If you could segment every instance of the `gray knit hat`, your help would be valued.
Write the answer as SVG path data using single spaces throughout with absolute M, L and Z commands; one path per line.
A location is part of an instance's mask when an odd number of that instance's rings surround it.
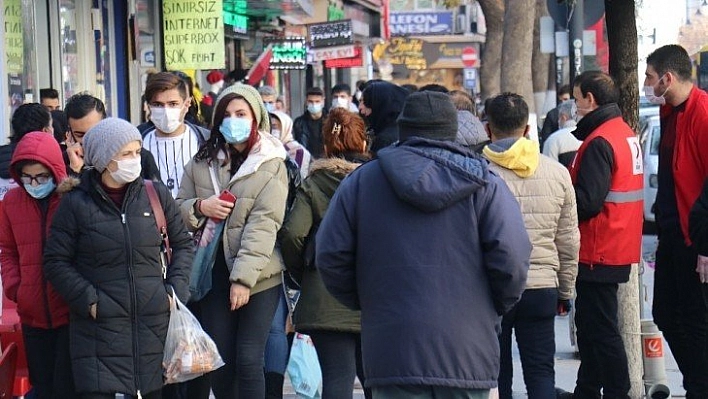
M 426 91 L 412 93 L 408 96 L 403 106 L 403 108 L 397 120 L 400 140 L 402 141 L 412 136 L 416 136 L 435 140 L 448 141 L 453 141 L 456 139 L 458 127 L 457 116 L 457 111 L 448 94 L 438 92 Z
M 224 89 L 219 95 L 216 102 L 215 108 L 226 95 L 233 93 L 243 97 L 251 107 L 254 113 L 259 131 L 270 132 L 270 118 L 260 95 L 258 91 L 252 86 L 239 83 L 236 83 Z
M 83 140 L 84 161 L 87 166 L 92 166 L 101 174 L 110 162 L 125 145 L 133 141 L 138 141 L 142 142 L 142 137 L 137 128 L 125 120 L 118 118 L 105 118 L 87 132 Z

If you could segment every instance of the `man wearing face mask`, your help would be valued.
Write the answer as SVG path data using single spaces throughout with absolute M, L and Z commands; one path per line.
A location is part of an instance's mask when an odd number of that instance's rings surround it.
M 667 45 L 657 49 L 647 57 L 644 90 L 648 100 L 661 106 L 660 112 L 661 136 L 659 148 L 658 189 L 655 205 L 659 240 L 656 257 L 653 309 L 654 321 L 663 333 L 683 375 L 683 385 L 687 392 L 686 398 L 708 398 L 708 284 L 708 257 L 699 254 L 689 235 L 688 221 L 691 208 L 699 197 L 703 183 L 708 176 L 708 136 L 705 131 L 708 121 L 708 94 L 693 85 L 691 76 L 692 63 L 685 49 L 677 45 Z
M 200 146 L 209 136 L 209 131 L 186 121 L 185 118 L 192 100 L 188 93 L 188 86 L 185 81 L 172 73 L 162 72 L 151 77 L 147 84 L 145 92 L 145 98 L 149 106 L 151 126 L 143 132 L 143 147 L 153 153 L 155 157 L 161 180 L 168 188 L 175 198 L 177 194 L 185 166 L 197 152 Z
M 278 97 L 278 92 L 271 86 L 265 85 L 258 88 L 257 90 L 261 97 L 269 114 L 277 110 L 276 104 Z
M 308 89 L 306 95 L 306 110 L 303 115 L 296 118 L 293 125 L 293 135 L 296 140 L 306 147 L 311 154 L 313 159 L 320 158 L 324 152 L 324 147 L 322 137 L 322 128 L 323 122 L 328 112 L 324 108 L 324 93 L 321 88 L 314 87 Z
M 574 395 L 574 399 L 599 398 L 601 389 L 605 397 L 629 399 L 630 384 L 627 359 L 618 324 L 618 305 L 617 292 L 619 284 L 628 282 L 632 263 L 639 263 L 641 252 L 643 201 L 643 165 L 639 142 L 631 128 L 624 122 L 618 104 L 619 90 L 610 76 L 598 71 L 587 71 L 575 78 L 573 92 L 580 119 L 573 133 L 582 143 L 570 167 L 571 176 L 577 199 L 579 227 L 581 238 L 577 281 L 576 317 L 578 344 L 581 360 Z
M 331 91 L 332 97 L 332 109 L 339 107 L 347 109 L 352 112 L 358 112 L 358 107 L 352 101 L 351 91 L 351 87 L 345 83 L 341 83 L 334 86 Z

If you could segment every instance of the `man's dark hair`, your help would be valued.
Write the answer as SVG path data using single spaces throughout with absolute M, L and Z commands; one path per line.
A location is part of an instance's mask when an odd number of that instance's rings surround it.
M 429 84 L 423 86 L 418 89 L 419 92 L 425 91 L 429 91 L 445 93 L 445 94 L 449 93 L 449 90 L 444 86 L 437 84 Z
M 509 137 L 514 135 L 520 129 L 525 129 L 528 123 L 529 115 L 529 111 L 528 106 L 522 96 L 514 93 L 505 92 L 492 98 L 486 102 L 485 111 L 489 125 L 496 137 Z
M 144 94 L 146 102 L 149 104 L 157 94 L 173 89 L 177 89 L 180 95 L 183 100 L 192 95 L 191 88 L 189 84 L 190 80 L 188 80 L 189 76 L 183 73 L 179 74 L 177 70 L 173 72 L 161 72 L 153 75 L 147 80 Z
M 570 86 L 571 85 L 566 84 L 564 85 L 562 85 L 557 91 L 557 96 L 559 97 L 564 94 L 567 94 L 572 96 L 572 90 Z
M 15 110 L 11 118 L 11 126 L 13 134 L 10 138 L 11 143 L 17 143 L 25 135 L 30 132 L 37 131 L 41 131 L 51 126 L 51 115 L 45 106 L 38 103 L 28 103 L 20 106 Z
M 340 83 L 332 87 L 331 92 L 332 95 L 339 93 L 344 92 L 348 95 L 351 95 L 351 88 L 348 84 L 344 83 Z
M 45 98 L 54 99 L 59 99 L 59 94 L 57 90 L 52 88 L 42 88 L 44 89 L 40 89 L 40 101 Z
M 646 63 L 654 69 L 660 77 L 669 71 L 677 76 L 683 81 L 691 80 L 692 76 L 692 65 L 691 60 L 687 52 L 682 46 L 673 44 L 660 47 L 650 54 L 647 58 Z
M 308 96 L 315 95 L 324 97 L 324 93 L 322 89 L 318 87 L 310 87 L 312 88 L 308 88 L 306 92 L 306 96 Z
M 64 108 L 64 112 L 68 120 L 69 119 L 81 119 L 94 110 L 101 114 L 103 118 L 107 117 L 104 103 L 99 99 L 87 93 L 78 93 L 69 98 Z
M 52 121 L 52 125 L 54 132 L 54 136 L 58 143 L 62 143 L 65 138 L 65 133 L 69 131 L 68 122 L 64 111 L 60 110 L 51 110 Z
M 588 93 L 592 93 L 598 105 L 600 106 L 612 103 L 617 103 L 619 99 L 619 90 L 611 76 L 600 71 L 585 71 L 575 78 L 574 82 L 574 86 L 579 88 L 583 97 L 586 97 Z

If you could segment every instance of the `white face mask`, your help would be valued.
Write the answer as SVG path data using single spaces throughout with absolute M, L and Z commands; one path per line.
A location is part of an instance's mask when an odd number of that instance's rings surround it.
M 182 125 L 182 107 L 177 108 L 157 107 L 150 107 L 150 120 L 155 124 L 156 128 L 162 132 L 169 134 L 174 132 Z
M 277 129 L 272 129 L 271 132 L 272 136 L 273 136 L 278 139 L 280 139 L 281 134 L 281 130 Z
M 338 107 L 343 108 L 348 108 L 349 104 L 349 102 L 346 98 L 338 97 L 333 99 L 332 106 L 334 108 Z
M 136 180 L 140 175 L 142 170 L 141 165 L 141 157 L 132 158 L 123 160 L 114 160 L 117 165 L 117 171 L 109 171 L 110 175 L 117 183 L 122 184 L 127 184 L 132 182 Z
M 656 96 L 654 90 L 654 86 L 644 86 L 644 92 L 646 99 L 652 104 L 659 105 L 663 105 L 666 103 L 665 94 L 668 92 L 669 88 L 668 86 L 665 91 L 659 96 Z M 661 82 L 661 79 L 658 81 Z

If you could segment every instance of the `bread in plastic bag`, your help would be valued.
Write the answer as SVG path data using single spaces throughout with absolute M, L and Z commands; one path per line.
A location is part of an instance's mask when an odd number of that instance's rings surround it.
M 225 364 L 221 357 L 213 340 L 202 328 L 199 322 L 188 309 L 174 294 L 170 306 L 170 320 L 164 349 L 163 362 L 163 373 L 166 384 L 182 382 L 190 380 L 221 367 Z

